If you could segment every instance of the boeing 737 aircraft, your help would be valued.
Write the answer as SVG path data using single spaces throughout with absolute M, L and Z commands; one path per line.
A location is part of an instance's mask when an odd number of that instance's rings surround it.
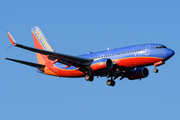
M 129 80 L 133 80 L 145 78 L 150 74 L 146 66 L 155 65 L 154 72 L 157 73 L 158 71 L 157 66 L 163 65 L 166 61 L 174 55 L 174 51 L 161 44 L 145 44 L 137 45 L 126 47 L 114 49 L 98 52 L 88 52 L 82 55 L 76 56 L 69 55 L 56 52 L 45 36 L 39 28 L 36 26 L 31 29 L 35 46 L 35 48 L 22 45 L 17 43 L 9 32 L 7 32 L 8 38 L 9 36 L 10 41 L 13 46 L 28 50 L 34 52 L 36 52 L 38 63 L 35 63 L 19 60 L 8 58 L 4 58 L 9 60 L 30 66 L 35 67 L 37 72 L 49 75 L 61 77 L 67 77 L 72 78 L 81 77 L 85 77 L 86 80 L 92 82 L 95 76 L 100 77 L 106 77 L 110 79 L 106 81 L 108 86 L 115 86 L 115 79 L 120 78 L 121 81 L 124 78 L 128 78 Z

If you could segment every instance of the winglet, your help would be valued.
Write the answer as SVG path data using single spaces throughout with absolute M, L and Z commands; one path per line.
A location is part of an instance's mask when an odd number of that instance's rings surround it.
M 10 33 L 11 32 L 7 32 L 7 34 L 11 44 L 14 45 L 16 45 L 16 42 Z

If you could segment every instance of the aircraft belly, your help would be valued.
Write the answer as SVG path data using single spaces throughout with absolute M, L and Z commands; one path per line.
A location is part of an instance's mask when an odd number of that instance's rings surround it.
M 53 72 L 59 75 L 57 76 L 64 77 L 81 77 L 86 75 L 82 72 L 78 70 L 74 69 L 70 70 L 66 69 L 62 69 L 58 68 L 57 69 L 56 73 L 55 71 Z
M 154 64 L 156 62 L 163 60 L 162 58 L 152 57 L 131 57 L 127 58 L 123 58 L 118 60 L 116 60 L 116 64 L 119 66 L 128 67 L 133 67 L 144 66 Z
M 152 57 L 136 57 L 138 58 L 134 58 L 134 62 L 136 66 L 145 66 L 153 64 L 164 59 L 160 58 Z

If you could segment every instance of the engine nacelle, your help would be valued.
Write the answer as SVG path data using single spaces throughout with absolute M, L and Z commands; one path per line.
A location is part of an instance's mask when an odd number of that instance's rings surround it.
M 139 68 L 135 69 L 131 69 L 126 77 L 130 80 L 141 79 L 142 78 L 146 78 L 149 74 L 149 70 L 146 68 Z
M 92 62 L 90 67 L 93 71 L 105 69 L 111 69 L 113 67 L 113 63 L 111 59 L 105 58 L 101 59 L 100 59 Z

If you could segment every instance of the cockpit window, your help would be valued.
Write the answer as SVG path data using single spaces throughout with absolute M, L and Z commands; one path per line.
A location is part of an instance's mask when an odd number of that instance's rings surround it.
M 162 46 L 164 48 L 168 48 L 166 46 Z
M 168 48 L 166 46 L 157 46 L 156 49 Z

